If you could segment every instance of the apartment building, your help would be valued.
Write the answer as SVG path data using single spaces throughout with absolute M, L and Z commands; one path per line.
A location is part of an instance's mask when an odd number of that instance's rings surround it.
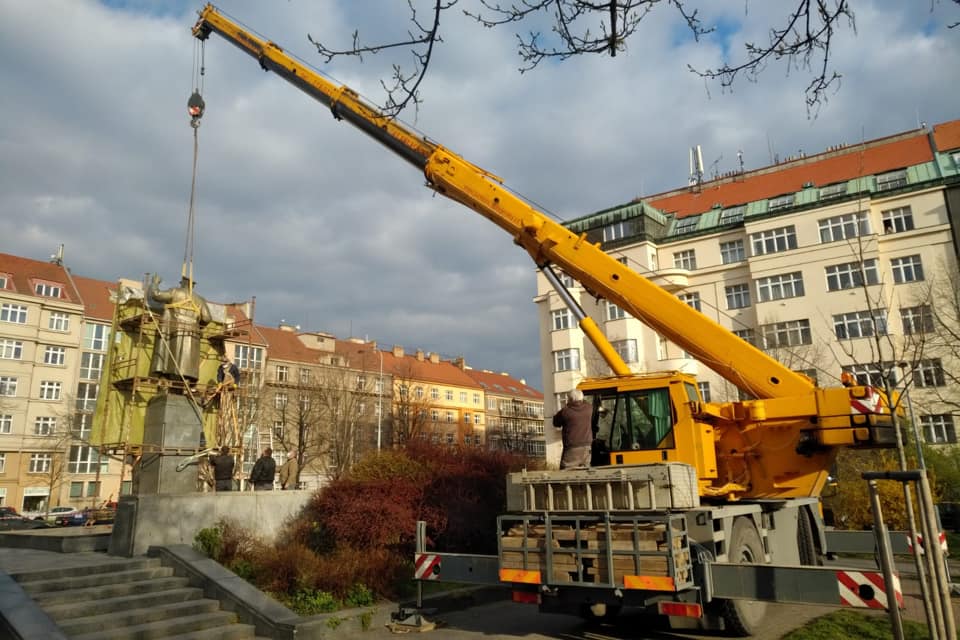
M 546 454 L 544 429 L 543 394 L 526 384 L 525 380 L 515 379 L 507 373 L 473 369 L 461 358 L 454 361 L 472 379 L 483 388 L 486 411 L 486 430 L 487 446 L 492 449 L 517 452 L 533 457 L 543 458 Z
M 112 317 L 109 290 L 111 283 L 74 277 L 58 258 L 45 262 L 0 253 L 0 504 L 12 506 L 21 511 L 41 511 L 56 505 L 88 506 L 120 494 L 121 462 L 107 459 L 87 444 Z
M 686 302 L 736 334 L 823 385 L 836 385 L 845 370 L 864 383 L 880 385 L 887 380 L 908 389 L 921 431 L 929 443 L 956 442 L 956 416 L 952 411 L 944 371 L 960 372 L 956 349 L 936 349 L 922 336 L 935 330 L 933 319 L 938 301 L 930 287 L 957 279 L 957 250 L 960 242 L 960 119 L 851 146 L 837 145 L 818 155 L 789 158 L 775 165 L 748 172 L 737 171 L 706 182 L 693 175 L 688 185 L 575 219 L 566 225 Z M 697 374 L 703 399 L 718 401 L 740 399 L 739 389 L 613 304 L 595 298 L 567 276 L 561 276 L 573 296 L 602 327 L 608 339 L 634 372 L 678 370 Z M 610 369 L 577 327 L 566 307 L 541 274 L 537 276 L 543 382 L 549 416 L 560 406 L 563 394 L 585 377 L 610 374 Z M 558 460 L 561 445 L 548 433 L 547 460 Z

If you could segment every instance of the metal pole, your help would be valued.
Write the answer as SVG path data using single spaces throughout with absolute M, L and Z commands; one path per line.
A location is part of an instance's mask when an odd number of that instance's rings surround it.
M 950 587 L 946 573 L 944 556 L 939 543 L 939 531 L 936 524 L 930 485 L 926 472 L 921 469 L 920 476 L 920 485 L 921 499 L 927 507 L 925 518 L 930 535 L 926 543 L 926 551 L 932 556 L 936 574 L 936 582 L 943 612 L 945 631 L 945 638 L 956 638 L 956 629 L 950 595 Z
M 880 557 L 880 563 L 885 583 L 885 588 L 887 599 L 887 607 L 890 617 L 894 640 L 904 640 L 904 636 L 898 603 L 894 586 L 893 573 L 893 559 L 889 542 L 887 529 L 883 521 L 881 506 L 876 480 L 870 479 L 868 483 L 874 520 L 874 529 Z

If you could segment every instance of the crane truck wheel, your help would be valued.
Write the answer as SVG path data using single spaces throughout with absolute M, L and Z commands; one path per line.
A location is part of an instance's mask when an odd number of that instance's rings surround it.
M 813 516 L 807 509 L 802 508 L 798 510 L 798 545 L 801 565 L 806 566 L 818 566 L 823 564 L 822 559 L 818 551 L 814 536 Z
M 734 520 L 728 551 L 728 558 L 731 563 L 742 563 L 761 564 L 765 562 L 765 554 L 760 536 L 752 519 L 748 517 L 739 517 Z M 767 602 L 740 599 L 723 601 L 721 615 L 725 622 L 726 630 L 740 636 L 749 636 L 758 632 L 766 614 Z

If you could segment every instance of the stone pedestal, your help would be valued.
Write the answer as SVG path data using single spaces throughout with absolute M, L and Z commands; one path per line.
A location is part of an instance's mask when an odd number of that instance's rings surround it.
M 191 463 L 178 473 L 177 465 L 189 458 L 199 446 L 202 424 L 194 408 L 186 397 L 181 395 L 159 395 L 151 399 L 147 406 L 144 421 L 144 453 L 136 471 L 133 484 L 135 494 L 140 495 L 193 493 L 197 491 L 197 466 Z M 183 450 L 183 455 L 168 455 L 159 452 L 173 448 Z

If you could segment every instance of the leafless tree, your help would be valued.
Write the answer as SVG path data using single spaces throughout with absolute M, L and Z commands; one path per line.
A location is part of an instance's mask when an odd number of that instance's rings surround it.
M 423 384 L 414 377 L 412 367 L 393 372 L 395 395 L 392 405 L 392 421 L 393 443 L 398 446 L 402 446 L 411 441 L 430 431 L 431 419 L 432 412 L 434 407 Z
M 325 429 L 325 461 L 330 479 L 338 479 L 357 461 L 364 451 L 365 434 L 369 433 L 370 417 L 374 415 L 374 409 L 367 400 L 365 377 L 350 369 L 335 367 L 328 367 L 317 372 L 316 389 L 316 396 Z
M 298 471 L 297 483 L 304 469 L 315 467 L 327 469 L 330 439 L 330 435 L 327 423 L 327 400 L 317 378 L 312 376 L 308 379 L 300 378 L 295 382 L 278 385 L 268 385 L 264 387 L 264 393 L 269 394 L 261 402 L 272 402 L 274 427 L 274 442 L 285 451 L 297 451 Z
M 430 65 L 437 44 L 443 41 L 441 30 L 442 19 L 451 9 L 458 9 L 484 27 L 490 28 L 510 26 L 517 29 L 516 38 L 521 73 L 532 70 L 546 60 L 565 60 L 571 57 L 590 54 L 615 56 L 626 49 L 628 40 L 639 32 L 642 22 L 654 11 L 662 6 L 677 12 L 694 40 L 699 41 L 717 28 L 704 24 L 699 15 L 701 0 L 518 0 L 501 4 L 493 0 L 432 0 L 419 5 L 408 0 L 410 19 L 406 35 L 392 42 L 366 43 L 355 30 L 350 47 L 337 49 L 307 36 L 327 62 L 341 56 L 361 57 L 393 49 L 408 49 L 413 57 L 412 66 L 407 68 L 395 63 L 390 81 L 380 80 L 386 95 L 384 111 L 394 117 L 410 105 L 416 108 L 421 101 L 420 85 Z M 726 89 L 740 77 L 756 79 L 771 62 L 783 62 L 790 71 L 808 74 L 810 79 L 805 91 L 805 100 L 809 111 L 813 114 L 828 97 L 828 91 L 838 86 L 842 75 L 834 66 L 831 58 L 835 41 L 842 29 L 856 32 L 853 0 L 793 0 L 783 5 L 784 17 L 770 26 L 764 42 L 742 42 L 743 53 L 740 60 L 702 69 L 687 65 L 691 72 Z M 540 27 L 545 24 L 550 26 L 546 34 Z M 421 13 L 417 6 L 430 7 Z

